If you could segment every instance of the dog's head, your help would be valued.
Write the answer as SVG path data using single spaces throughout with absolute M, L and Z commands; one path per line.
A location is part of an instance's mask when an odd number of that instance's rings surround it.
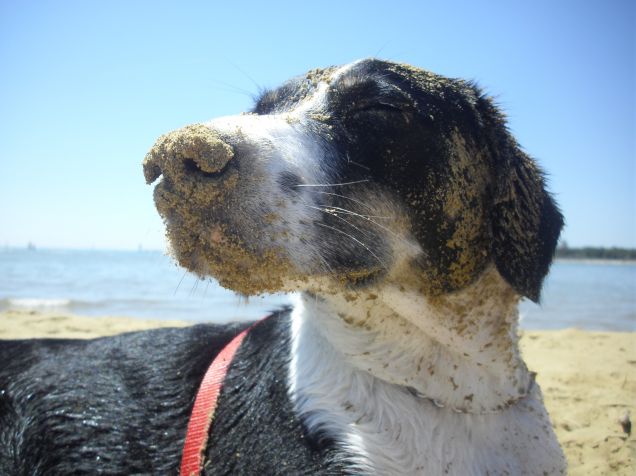
M 261 95 L 252 112 L 185 127 L 161 137 L 144 160 L 145 179 L 150 183 L 163 176 L 155 190 L 156 206 L 166 222 L 168 237 L 179 264 L 201 275 L 213 275 L 223 285 L 246 295 L 272 291 L 304 289 L 326 293 L 385 280 L 435 296 L 460 289 L 473 282 L 491 262 L 517 292 L 537 301 L 562 225 L 562 216 L 545 188 L 543 176 L 534 161 L 521 150 L 506 128 L 504 119 L 492 102 L 471 83 L 448 79 L 414 67 L 370 59 L 342 67 L 311 71 Z

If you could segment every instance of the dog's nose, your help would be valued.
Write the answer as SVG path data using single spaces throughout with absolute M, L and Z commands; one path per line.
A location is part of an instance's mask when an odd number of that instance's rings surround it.
M 206 177 L 222 177 L 234 155 L 233 148 L 220 137 L 216 131 L 202 124 L 193 124 L 169 133 L 159 138 L 146 156 L 143 162 L 144 175 L 147 183 L 151 184 L 162 174 L 173 179 L 177 179 L 183 175 L 198 175 Z

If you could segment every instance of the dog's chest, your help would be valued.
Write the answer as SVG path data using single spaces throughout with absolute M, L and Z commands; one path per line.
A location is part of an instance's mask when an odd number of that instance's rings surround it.
M 539 423 L 528 429 L 529 416 L 538 411 L 532 402 L 499 414 L 473 415 L 458 413 L 451 409 L 436 407 L 433 402 L 420 400 L 389 385 L 368 382 L 354 376 L 357 384 L 348 390 L 341 389 L 326 396 L 309 398 L 304 401 L 301 409 L 310 428 L 327 431 L 345 447 L 354 465 L 366 474 L 407 475 L 424 474 L 428 475 L 539 474 L 555 474 L 560 461 L 543 458 L 548 453 L 543 445 L 550 446 L 551 437 Z M 338 387 L 335 380 L 325 380 L 325 387 Z M 538 463 L 532 462 L 536 458 L 540 459 Z
M 415 395 L 405 387 L 388 383 L 348 364 L 341 349 L 335 349 L 312 325 L 301 329 L 293 325 L 292 356 L 290 371 L 290 390 L 297 412 L 311 433 L 325 433 L 346 451 L 356 471 L 367 474 L 444 474 L 467 475 L 500 474 L 558 474 L 562 466 L 560 452 L 551 433 L 549 419 L 541 403 L 540 391 L 536 387 L 528 397 L 501 411 L 478 415 L 458 412 L 450 408 L 441 408 L 432 401 Z

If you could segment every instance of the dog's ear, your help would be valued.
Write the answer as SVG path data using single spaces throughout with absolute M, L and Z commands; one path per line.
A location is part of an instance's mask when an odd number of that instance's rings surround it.
M 506 128 L 504 118 L 489 100 L 484 100 L 487 104 L 487 118 L 485 122 L 490 138 L 490 147 L 493 159 L 494 181 L 492 192 L 494 204 L 491 217 L 492 235 L 492 254 L 496 267 L 502 276 L 519 293 L 538 303 L 543 280 L 547 273 L 551 264 L 563 223 L 563 218 L 554 200 L 546 189 L 544 176 L 533 159 L 523 152 Z

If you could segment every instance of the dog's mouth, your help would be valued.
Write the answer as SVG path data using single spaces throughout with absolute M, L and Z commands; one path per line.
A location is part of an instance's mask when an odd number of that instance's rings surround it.
M 252 228 L 248 240 L 243 238 L 245 231 L 240 232 L 232 225 L 212 218 L 209 213 L 205 214 L 181 201 L 179 205 L 170 206 L 161 183 L 156 190 L 156 204 L 166 224 L 166 232 L 171 252 L 179 265 L 201 277 L 213 277 L 222 286 L 245 296 L 257 295 L 265 293 L 297 291 L 311 289 L 319 293 L 327 293 L 346 288 L 361 288 L 374 284 L 385 271 L 379 266 L 347 266 L 336 270 L 326 267 L 320 262 L 308 264 L 302 269 L 291 258 L 283 242 L 278 244 L 280 237 L 271 236 L 257 225 Z
M 156 194 L 156 204 L 166 224 L 166 232 L 171 252 L 181 266 L 201 277 L 213 277 L 224 287 L 246 296 L 282 290 L 292 277 L 298 278 L 298 273 L 283 249 L 275 247 L 256 248 L 253 241 L 248 242 L 240 237 L 227 223 L 222 223 L 208 214 L 201 215 L 202 211 L 183 205 L 172 208 L 166 204 L 166 193 L 159 184 Z M 255 230 L 253 235 L 260 234 Z
M 292 263 L 281 250 L 274 248 L 258 251 L 234 235 L 225 233 L 221 225 L 214 225 L 211 230 L 206 230 L 207 237 L 189 233 L 179 226 L 168 226 L 167 232 L 174 255 L 181 266 L 201 276 L 214 277 L 224 287 L 246 296 L 279 291 L 285 289 L 287 281 L 298 275 Z
M 347 287 L 365 287 L 388 270 L 380 251 L 383 240 L 364 214 L 368 210 L 350 211 L 341 207 L 331 208 L 325 202 L 316 202 L 316 197 L 332 197 L 338 194 L 309 194 L 303 196 L 288 185 L 275 189 L 277 175 L 263 165 L 269 158 L 251 155 L 255 148 L 245 140 L 228 139 L 206 125 L 194 125 L 169 133 L 158 140 L 144 160 L 144 171 L 147 182 L 152 183 L 161 178 L 155 189 L 155 204 L 166 225 L 166 233 L 173 255 L 180 265 L 202 277 L 212 276 L 223 286 L 244 295 L 313 289 L 317 292 L 330 292 Z M 335 216 L 340 209 L 342 214 Z
M 374 284 L 386 271 L 379 265 L 365 265 L 361 263 L 346 263 L 337 268 L 324 264 L 324 259 L 312 260 L 300 265 L 290 256 L 286 241 L 286 233 L 272 232 L 266 220 L 253 220 L 249 229 L 242 224 L 233 222 L 234 214 L 224 215 L 220 210 L 199 207 L 170 189 L 164 180 L 155 188 L 155 203 L 166 225 L 166 234 L 172 254 L 179 265 L 201 277 L 213 277 L 222 286 L 245 296 L 276 292 L 285 292 L 311 289 L 319 293 L 331 292 L 345 288 L 361 288 Z M 237 205 L 230 205 L 230 209 L 238 213 Z

